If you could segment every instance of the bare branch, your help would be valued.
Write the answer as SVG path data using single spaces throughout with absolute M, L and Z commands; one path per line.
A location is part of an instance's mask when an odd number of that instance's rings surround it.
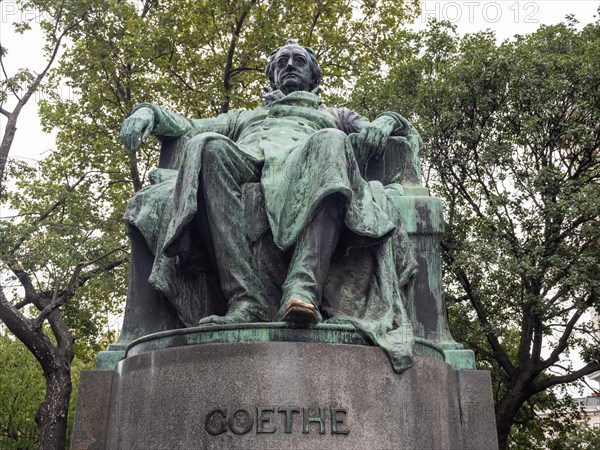
M 97 263 L 99 261 L 123 249 L 125 247 L 119 247 L 91 261 L 84 263 L 79 263 L 75 268 L 72 273 L 66 288 L 61 292 L 56 286 L 52 300 L 46 304 L 34 322 L 34 327 L 39 328 L 42 324 L 56 309 L 60 307 L 73 296 L 76 288 L 82 286 L 93 277 L 117 267 L 127 261 L 129 257 L 124 257 L 118 260 L 110 262 L 102 266 L 90 271 L 84 275 L 80 276 L 81 272 L 84 268 Z
M 559 376 L 552 376 L 533 383 L 531 385 L 531 389 L 534 394 L 541 392 L 553 386 L 576 381 L 584 376 L 600 370 L 600 362 L 596 361 L 587 364 L 581 369 Z
M 142 13 L 140 17 L 144 20 L 150 10 L 151 7 L 154 2 L 154 0 L 146 0 L 144 3 L 143 9 Z
M 27 299 L 25 299 L 15 304 L 14 305 L 14 306 L 17 310 L 22 308 L 32 303 L 33 302 Z
M 473 290 L 470 282 L 465 272 L 460 269 L 458 269 L 455 273 L 464 290 L 475 310 L 479 320 L 487 329 L 491 327 L 490 323 L 484 308 Z M 498 361 L 508 375 L 514 372 L 515 368 L 495 335 L 490 331 L 486 331 L 486 337 L 496 355 Z M 442 242 L 442 247 L 447 257 L 452 259 L 448 248 Z
M 53 203 L 46 211 L 41 213 L 31 225 L 36 226 L 44 220 L 57 209 L 66 202 L 66 196 Z M 77 179 L 73 185 L 67 187 L 66 194 L 72 192 L 79 184 L 83 182 L 85 178 L 90 172 L 86 172 L 80 176 L 78 180 Z M 19 239 L 17 239 L 10 251 L 11 254 L 14 254 L 21 246 L 26 239 L 26 235 L 22 235 Z
M 51 341 L 44 333 L 36 332 L 31 321 L 18 311 L 6 298 L 1 288 L 0 291 L 0 316 L 7 327 L 33 354 L 44 368 L 54 359 L 53 346 Z
M 13 86 L 8 83 L 9 76 L 8 76 L 3 60 L 3 56 L 1 51 L 0 54 L 0 67 L 7 83 L 8 87 L 13 94 L 17 99 L 20 103 L 21 97 L 18 95 Z M 7 114 L 2 113 L 5 115 Z
M 538 364 L 540 360 L 543 341 L 543 329 L 541 320 L 536 320 L 534 326 L 533 342 L 532 351 L 532 359 L 534 364 Z
M 77 284 L 78 287 L 83 286 L 86 282 L 102 273 L 107 272 L 121 265 L 129 260 L 129 255 L 124 256 L 124 257 L 106 264 L 105 265 L 92 270 L 80 276 Z
M 306 45 L 310 46 L 314 31 L 316 27 L 316 25 L 321 15 L 321 10 L 320 3 L 318 8 L 317 6 L 317 10 L 313 18 L 313 20 L 311 24 L 309 34 L 308 36 Z
M 30 277 L 15 261 L 5 260 L 5 262 L 9 268 L 13 273 L 19 280 L 25 291 L 25 299 L 29 299 L 29 303 L 39 295 L 34 287 Z
M 188 83 L 181 75 L 174 71 L 171 64 L 169 62 L 168 68 L 169 72 L 179 80 L 183 86 L 192 92 L 195 92 L 196 90 L 193 86 Z
M 238 73 L 246 71 L 255 71 L 261 73 L 265 70 L 263 68 L 255 67 L 241 67 L 239 68 L 231 69 L 230 74 L 232 77 Z
M 537 367 L 540 371 L 545 369 L 549 367 L 558 361 L 562 352 L 566 349 L 568 345 L 568 341 L 576 324 L 583 314 L 585 310 L 578 309 L 573 315 L 566 325 L 562 335 L 561 336 L 556 347 L 545 361 Z
M 240 18 L 237 20 L 234 30 L 233 28 L 227 55 L 223 78 L 223 85 L 225 93 L 225 99 L 221 105 L 220 112 L 224 113 L 228 111 L 230 102 L 231 88 L 231 73 L 233 64 L 233 60 L 241 30 L 250 9 L 256 4 L 257 0 L 251 0 L 249 6 L 241 12 Z

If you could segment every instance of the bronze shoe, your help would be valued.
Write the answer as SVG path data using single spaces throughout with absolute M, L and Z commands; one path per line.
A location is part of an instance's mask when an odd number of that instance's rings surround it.
M 279 317 L 281 321 L 302 325 L 316 324 L 322 321 L 322 317 L 316 306 L 312 304 L 299 299 L 292 299 L 282 305 L 279 313 Z
M 268 314 L 259 308 L 250 307 L 247 303 L 243 302 L 231 307 L 224 316 L 213 315 L 202 318 L 197 325 L 214 324 L 224 325 L 229 324 L 241 324 L 245 323 L 268 322 Z

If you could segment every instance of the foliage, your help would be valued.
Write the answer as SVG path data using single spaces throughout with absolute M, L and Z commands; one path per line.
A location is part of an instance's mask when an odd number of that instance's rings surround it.
M 557 437 L 569 435 L 573 430 L 586 426 L 588 421 L 582 409 L 573 401 L 565 389 L 558 393 L 549 390 L 542 392 L 531 397 L 523 404 L 513 419 L 510 438 L 511 448 L 524 450 L 533 448 L 540 449 L 548 448 L 549 436 Z
M 577 426 L 559 435 L 552 438 L 547 444 L 547 448 L 550 450 L 560 450 L 583 449 L 587 449 L 591 450 L 600 448 L 600 430 L 592 428 L 588 426 Z
M 527 405 L 551 387 L 573 381 L 600 368 L 597 324 L 591 319 L 590 310 L 600 310 L 600 182 L 600 110 L 599 81 L 600 24 L 596 22 L 578 31 L 573 20 L 565 24 L 541 27 L 537 32 L 498 44 L 490 31 L 459 37 L 449 24 L 431 22 L 427 30 L 399 43 L 387 77 L 360 79 L 353 101 L 361 110 L 386 109 L 411 112 L 426 144 L 426 179 L 433 192 L 444 200 L 446 212 L 446 235 L 443 245 L 446 293 L 455 337 L 475 349 L 479 361 L 492 371 L 496 392 L 496 415 L 501 447 L 506 446 L 513 422 L 528 418 Z M 583 359 L 583 366 L 573 369 L 569 356 Z
M 34 357 L 23 344 L 8 335 L 0 332 L 0 353 L 3 357 L 0 361 L 0 384 L 2 388 L 2 394 L 0 398 L 0 423 L 4 426 L 9 426 L 13 429 L 31 429 L 35 424 L 34 420 L 36 411 L 44 397 L 44 380 L 41 368 Z M 10 417 L 10 424 L 6 423 Z
M 35 93 L 46 89 L 49 71 L 55 62 L 66 37 L 86 20 L 88 5 L 84 2 L 50 2 L 43 0 L 21 0 L 15 4 L 29 12 L 21 15 L 22 20 L 14 26 L 15 31 L 21 34 L 32 28 L 29 22 L 36 21 L 45 38 L 44 53 L 45 61 L 40 72 L 22 68 L 12 75 L 8 73 L 5 61 L 10 51 L 0 47 L 0 67 L 3 77 L 0 83 L 0 113 L 7 118 L 0 144 L 0 202 L 14 211 L 15 215 L 0 222 L 0 276 L 3 280 L 0 296 L 0 317 L 6 326 L 28 349 L 40 365 L 45 379 L 45 395 L 34 417 L 38 427 L 39 446 L 43 448 L 64 448 L 72 381 L 71 366 L 74 356 L 74 336 L 68 327 L 75 322 L 86 321 L 86 314 L 73 307 L 60 312 L 60 307 L 72 300 L 76 292 L 92 291 L 93 285 L 83 286 L 91 279 L 101 280 L 107 271 L 124 263 L 126 259 L 118 247 L 101 254 L 105 248 L 96 223 L 105 221 L 103 217 L 90 219 L 87 208 L 81 208 L 72 215 L 65 214 L 65 207 L 72 205 L 82 205 L 72 196 L 79 185 L 85 186 L 86 174 L 74 179 L 72 170 L 61 164 L 56 167 L 49 164 L 41 168 L 49 170 L 36 177 L 36 171 L 22 164 L 7 165 L 21 112 Z M 82 229 L 81 225 L 94 223 L 92 228 Z M 82 332 L 90 336 L 89 329 Z M 83 300 L 78 307 L 86 305 Z M 53 179 L 58 183 L 47 182 Z

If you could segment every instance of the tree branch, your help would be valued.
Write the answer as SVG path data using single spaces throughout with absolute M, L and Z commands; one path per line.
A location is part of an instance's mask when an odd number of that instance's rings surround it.
M 102 273 L 109 271 L 121 265 L 129 260 L 129 256 L 128 255 L 124 257 L 106 264 L 98 268 L 92 270 L 80 276 L 77 285 L 78 287 L 83 286 L 86 282 Z
M 518 355 L 519 365 L 523 367 L 527 366 L 529 359 L 529 352 L 532 339 L 533 329 L 532 304 L 525 304 L 522 309 L 522 319 L 520 339 L 518 350 Z
M 3 60 L 3 55 L 1 51 L 0 52 L 0 67 L 5 78 L 7 85 L 8 89 L 14 94 L 17 99 L 18 102 L 20 102 L 21 98 L 17 93 L 12 85 L 8 82 L 9 78 Z M 2 113 L 5 115 L 7 114 Z M 8 114 L 7 117 L 9 117 Z
M 251 8 L 256 4 L 257 0 L 251 0 L 249 6 L 242 11 L 240 17 L 237 21 L 234 29 L 233 29 L 227 54 L 223 77 L 223 85 L 225 93 L 225 99 L 221 105 L 220 112 L 223 113 L 227 112 L 229 109 L 231 90 L 231 86 L 230 82 L 231 78 L 231 73 L 233 65 L 233 59 L 243 24 Z
M 0 317 L 9 330 L 27 347 L 40 363 L 43 367 L 47 367 L 54 360 L 53 347 L 50 339 L 44 333 L 36 332 L 31 321 L 19 312 L 7 299 L 2 289 L 0 289 Z
M 21 301 L 14 304 L 15 309 L 19 310 L 20 309 L 32 303 L 33 302 L 27 299 L 25 299 Z
M 0 195 L 2 192 L 2 187 L 4 183 L 4 179 L 6 164 L 16 130 L 16 125 L 18 117 L 22 109 L 27 103 L 33 94 L 37 89 L 55 60 L 59 50 L 61 42 L 65 35 L 78 26 L 85 18 L 88 13 L 84 13 L 84 15 L 69 26 L 65 28 L 59 36 L 55 40 L 53 50 L 43 70 L 37 76 L 28 88 L 24 96 L 20 98 L 15 94 L 18 98 L 18 102 L 11 114 L 5 128 L 4 136 L 0 145 Z M 6 76 L 1 57 L 0 64 Z M 56 26 L 58 26 L 59 18 L 56 18 Z
M 235 75 L 240 72 L 247 71 L 255 71 L 261 73 L 265 70 L 263 68 L 253 67 L 240 67 L 238 68 L 232 69 L 230 72 L 231 77 L 233 77 Z
M 52 299 L 48 304 L 44 306 L 40 313 L 33 323 L 33 327 L 36 329 L 40 329 L 44 321 L 57 309 L 63 305 L 66 301 L 73 296 L 75 283 L 80 273 L 83 268 L 83 264 L 79 263 L 75 268 L 70 278 L 67 288 L 62 293 L 58 294 L 58 285 L 55 289 L 55 292 Z
M 578 309 L 569 320 L 560 338 L 556 347 L 552 352 L 548 358 L 541 364 L 536 367 L 536 370 L 540 371 L 545 369 L 549 367 L 558 361 L 562 353 L 568 346 L 568 342 L 574 328 L 576 324 L 579 320 L 587 308 L 582 309 Z
M 34 287 L 30 276 L 23 270 L 13 261 L 5 260 L 5 262 L 9 268 L 18 279 L 24 289 L 25 293 L 25 300 L 29 303 L 33 302 L 39 295 L 37 291 Z
M 491 325 L 488 319 L 483 306 L 477 297 L 473 290 L 470 282 L 467 276 L 462 269 L 457 269 L 455 273 L 464 290 L 476 312 L 480 323 L 489 329 Z M 508 374 L 514 373 L 515 368 L 499 342 L 497 337 L 491 332 L 486 329 L 486 337 L 491 346 L 498 361 L 506 372 Z M 452 260 L 448 247 L 442 243 L 442 248 L 447 256 Z
M 575 381 L 584 376 L 600 370 L 600 362 L 596 361 L 587 364 L 582 368 L 576 371 L 560 376 L 554 376 L 546 378 L 531 384 L 531 389 L 534 394 L 541 392 L 555 385 L 567 383 Z
M 320 17 L 321 13 L 320 3 L 318 3 L 317 11 L 316 12 L 313 18 L 310 28 L 306 44 L 303 44 L 309 46 L 310 46 L 313 35 L 313 33 L 316 27 L 316 25 Z
M 145 0 L 143 8 L 142 13 L 140 17 L 144 20 L 150 10 L 151 7 L 154 2 L 154 0 Z
M 56 292 L 52 299 L 42 310 L 34 322 L 34 327 L 39 328 L 42 324 L 55 310 L 61 306 L 74 295 L 75 289 L 82 286 L 92 278 L 104 272 L 111 270 L 127 261 L 129 257 L 124 257 L 118 260 L 110 262 L 89 272 L 84 276 L 80 276 L 81 272 L 84 268 L 94 264 L 116 252 L 123 250 L 123 245 L 102 255 L 94 260 L 84 263 L 78 263 L 72 273 L 66 288 L 60 293 Z
M 41 213 L 31 225 L 31 226 L 35 226 L 39 224 L 44 220 L 58 208 L 66 201 L 66 196 L 56 201 L 54 204 L 53 204 L 45 211 Z M 72 192 L 85 178 L 90 172 L 86 172 L 80 176 L 78 180 L 75 181 L 73 185 L 67 187 L 66 194 Z M 21 246 L 26 239 L 26 235 L 22 235 L 19 239 L 17 239 L 10 252 L 13 255 Z

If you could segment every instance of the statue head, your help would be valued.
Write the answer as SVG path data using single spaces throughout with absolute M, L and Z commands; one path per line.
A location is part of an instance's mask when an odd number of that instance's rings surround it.
M 300 90 L 311 91 L 318 87 L 322 73 L 313 50 L 309 47 L 304 47 L 299 45 L 296 40 L 289 39 L 284 46 L 277 49 L 271 53 L 265 72 L 269 78 L 272 90 L 279 89 L 286 95 L 291 92 Z

